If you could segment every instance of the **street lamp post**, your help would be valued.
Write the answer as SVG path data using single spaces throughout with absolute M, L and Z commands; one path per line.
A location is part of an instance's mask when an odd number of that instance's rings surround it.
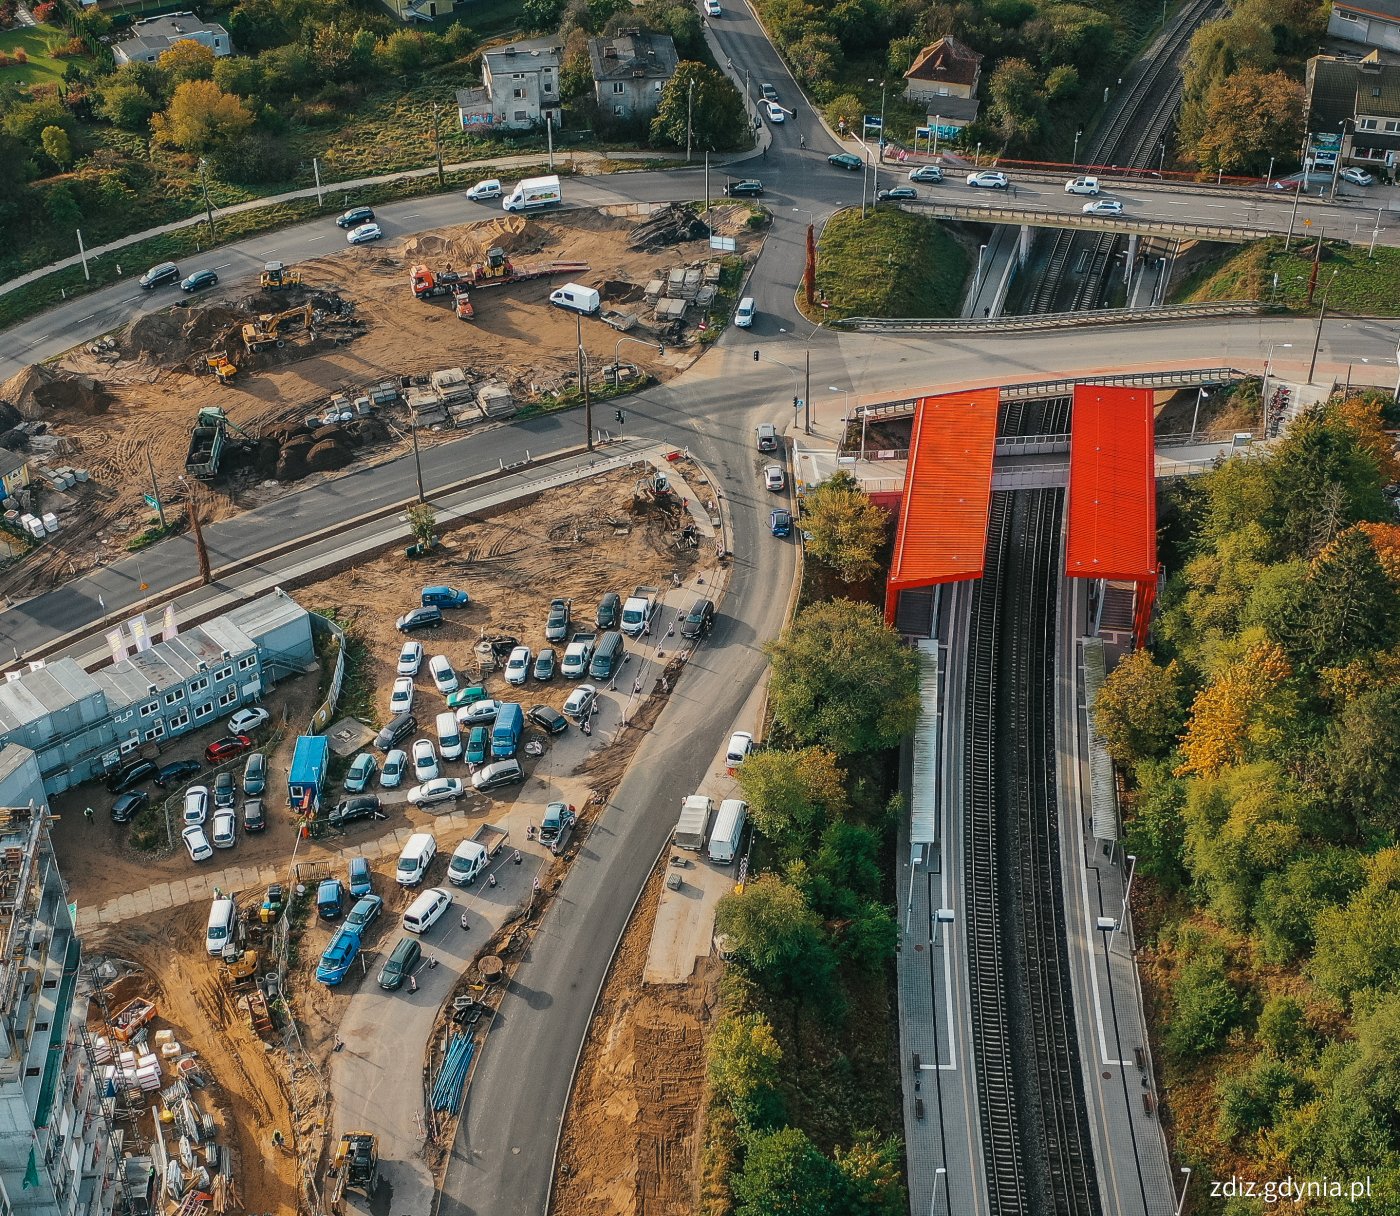
M 1320 345 L 1320 341 L 1330 288 L 1334 283 L 1338 273 L 1335 268 L 1323 292 L 1310 364 L 1308 383 L 1312 383 Z
M 882 95 L 880 117 L 878 152 L 878 161 L 882 163 L 883 159 L 884 135 L 884 123 L 886 104 L 887 81 L 880 81 Z M 867 78 L 867 83 L 874 84 L 874 78 Z
M 209 227 L 211 241 L 217 239 L 215 225 L 207 185 L 207 160 L 201 156 L 198 163 L 202 195 Z
M 1190 1166 L 1184 1166 L 1179 1169 L 1186 1176 L 1183 1184 L 1183 1188 L 1175 1211 L 1175 1216 L 1180 1216 L 1183 1210 L 1186 1197 L 1189 1190 L 1189 1183 L 1192 1170 Z
M 589 386 L 587 357 L 584 348 L 581 329 L 581 314 L 576 314 L 578 372 L 584 399 L 586 439 L 586 450 L 591 451 L 595 449 L 591 417 L 591 398 Z
M 1159 177 L 1164 171 L 1165 147 L 1165 140 L 1159 140 Z
M 1072 155 L 1071 167 L 1077 166 L 1077 149 L 1078 143 L 1083 133 L 1083 128 L 1079 127 L 1076 131 L 1074 142 L 1074 147 Z
M 1199 386 L 1197 400 L 1193 412 L 1193 417 L 1191 429 L 1191 439 L 1194 441 L 1196 433 L 1200 409 L 1203 399 L 1209 395 L 1204 386 Z
M 979 140 L 976 146 L 975 159 L 975 167 L 980 169 L 980 151 L 982 144 Z
M 1272 188 L 1272 171 L 1276 158 L 1272 156 L 1271 157 L 1266 178 L 1266 188 Z
M 972 296 L 974 303 L 980 289 L 983 271 L 984 257 L 988 245 L 984 243 L 979 248 L 979 253 L 972 292 Z
M 1290 349 L 1293 343 L 1271 343 L 1268 350 L 1261 386 L 1261 399 L 1266 410 L 1267 408 L 1267 387 L 1270 374 L 1272 357 L 1276 348 Z M 1400 360 L 1400 350 L 1396 357 Z
M 792 374 L 794 378 L 793 404 L 794 410 L 802 403 L 799 394 L 799 383 L 797 370 L 778 360 L 763 354 L 756 348 L 753 353 L 755 361 L 768 362 L 780 367 Z
M 1396 352 L 1397 374 L 1397 382 L 1394 396 L 1397 402 L 1400 402 L 1400 342 L 1398 342 Z
M 844 442 L 845 431 L 849 424 L 849 402 L 850 390 L 834 386 L 828 386 L 829 391 L 834 393 L 838 392 L 842 393 L 844 398 L 843 407 L 843 421 L 842 442 Z M 1397 363 L 1400 367 L 1400 347 L 1397 350 Z M 838 452 L 840 445 L 838 444 Z
M 930 1210 L 930 1216 L 934 1216 L 940 1179 L 946 1175 L 946 1168 L 942 1167 L 938 1167 L 935 1171 L 935 1179 L 931 1197 Z M 1177 1216 L 1180 1216 L 1179 1211 Z
M 1126 920 L 1132 883 L 1135 873 L 1136 855 L 1127 855 L 1128 867 L 1127 879 L 1120 909 L 1120 914 L 1115 924 L 1108 940 L 1107 952 L 1111 953 L 1114 940 L 1122 928 Z

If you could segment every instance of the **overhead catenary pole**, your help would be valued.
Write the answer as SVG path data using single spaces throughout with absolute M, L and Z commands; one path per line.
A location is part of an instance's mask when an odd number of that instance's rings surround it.
M 1290 246 L 1292 233 L 1293 233 L 1299 206 L 1306 182 L 1306 172 L 1304 178 L 1298 182 L 1285 240 L 1284 252 L 1287 253 Z
M 147 445 L 145 451 L 152 487 L 152 494 L 158 514 L 159 523 L 162 530 L 166 528 L 167 524 L 149 445 Z
M 554 168 L 554 152 L 552 140 L 552 132 L 553 118 L 552 111 L 545 110 L 548 158 L 548 166 L 552 171 Z
M 322 185 L 319 173 L 319 165 L 318 158 L 313 158 L 313 170 L 318 206 L 323 205 L 323 194 Z
M 708 156 L 709 150 L 707 149 L 704 156 L 704 204 L 703 213 L 707 218 L 710 205 L 709 166 Z
M 577 348 L 578 372 L 584 400 L 584 407 L 587 450 L 592 451 L 595 447 L 591 419 L 591 396 L 589 388 L 585 353 L 583 344 L 581 326 L 581 314 L 576 314 Z
M 216 232 L 213 214 L 208 192 L 207 181 L 207 160 L 201 156 L 198 163 L 202 193 L 211 240 L 216 239 Z
M 411 424 L 410 430 L 414 456 L 418 500 L 420 504 L 426 504 L 422 474 L 421 457 L 417 432 L 417 426 L 416 421 Z
M 687 93 L 687 117 L 686 140 L 686 162 L 690 163 L 692 156 L 692 142 L 693 98 L 695 82 L 693 78 L 689 81 Z
M 434 102 L 432 107 L 433 117 L 433 134 L 435 153 L 436 173 L 439 189 L 444 188 L 445 180 L 440 129 L 440 103 Z
M 90 275 L 82 236 L 81 229 L 76 229 L 77 239 L 85 280 L 90 281 Z
M 1316 330 L 1309 370 L 1308 382 L 1311 386 L 1319 351 L 1321 335 L 1326 312 L 1328 297 L 1331 287 L 1335 281 L 1338 271 L 1334 269 L 1326 287 L 1324 288 Z

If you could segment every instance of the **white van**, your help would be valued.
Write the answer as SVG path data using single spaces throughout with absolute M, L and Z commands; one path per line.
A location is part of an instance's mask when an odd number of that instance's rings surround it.
M 463 745 L 456 717 L 451 711 L 436 715 L 436 729 L 441 757 L 445 760 L 457 760 L 463 755 Z
M 599 292 L 592 288 L 573 283 L 568 283 L 553 292 L 549 297 L 551 304 L 587 315 L 593 314 L 599 311 L 601 302 Z
M 402 924 L 406 931 L 419 934 L 426 932 L 442 915 L 452 903 L 452 896 L 447 890 L 440 888 L 430 888 L 421 893 L 408 908 L 403 917 Z
M 708 852 L 709 860 L 717 864 L 730 864 L 737 854 L 741 837 L 747 818 L 747 803 L 738 799 L 726 799 L 721 804 L 709 841 Z
M 206 948 L 209 955 L 216 957 L 221 956 L 225 947 L 233 940 L 237 914 L 235 901 L 231 898 L 221 897 L 213 901 L 209 915 L 206 932 Z
M 735 326 L 746 329 L 752 325 L 756 311 L 755 299 L 751 297 L 745 297 L 739 302 L 734 319 Z
M 401 853 L 396 870 L 396 880 L 401 886 L 416 886 L 423 880 L 436 854 L 436 841 L 431 833 L 416 833 L 410 837 Z
M 467 199 L 473 201 L 484 201 L 499 198 L 502 193 L 502 187 L 499 179 L 487 179 L 479 182 L 465 192 Z

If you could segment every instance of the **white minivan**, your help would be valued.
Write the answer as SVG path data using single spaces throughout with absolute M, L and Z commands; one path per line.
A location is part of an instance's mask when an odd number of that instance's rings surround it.
M 236 904 L 232 898 L 222 897 L 213 901 L 209 915 L 206 932 L 206 949 L 210 956 L 219 957 L 223 952 L 225 947 L 233 940 L 236 921 Z
M 453 902 L 450 892 L 442 888 L 430 888 L 421 893 L 408 908 L 403 917 L 402 924 L 406 931 L 419 934 L 426 932 L 441 916 Z
M 735 326 L 746 329 L 752 325 L 756 310 L 755 300 L 751 297 L 745 297 L 739 302 L 734 319 Z
M 434 836 L 429 833 L 415 833 L 409 838 L 402 851 L 396 867 L 396 881 L 403 886 L 415 886 L 422 882 L 436 854 L 436 844 Z
M 462 756 L 463 748 L 460 730 L 454 712 L 446 712 L 436 715 L 436 730 L 439 746 L 439 752 L 443 760 L 456 760 Z
M 499 179 L 487 179 L 477 183 L 466 191 L 466 199 L 473 201 L 483 201 L 500 198 L 502 192 L 502 187 Z
M 586 315 L 592 315 L 599 311 L 601 303 L 600 294 L 596 289 L 574 283 L 566 283 L 564 286 L 552 292 L 549 298 L 550 302 L 556 306 L 574 311 Z

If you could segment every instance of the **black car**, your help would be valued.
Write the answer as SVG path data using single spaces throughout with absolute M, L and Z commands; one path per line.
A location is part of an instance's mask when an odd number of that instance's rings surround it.
M 203 766 L 195 759 L 183 759 L 174 761 L 160 767 L 154 778 L 155 784 L 163 788 L 173 784 L 183 783 L 185 779 L 201 772 Z
M 341 827 L 358 820 L 368 818 L 383 818 L 380 800 L 377 796 L 365 795 L 342 800 L 330 813 L 327 822 L 331 827 Z
M 148 807 L 150 803 L 150 797 L 147 791 L 139 790 L 124 794 L 115 800 L 111 808 L 111 816 L 114 823 L 125 824 Z
M 764 192 L 761 180 L 755 179 L 745 179 L 740 181 L 728 183 L 725 187 L 725 194 L 731 197 L 741 197 L 745 196 L 754 197 L 761 196 Z
M 245 831 L 251 833 L 263 832 L 268 824 L 262 798 L 246 800 L 243 807 L 243 822 Z
M 607 593 L 600 601 L 595 618 L 598 629 L 616 629 L 619 623 L 622 605 L 622 601 L 618 593 Z
M 357 207 L 347 211 L 336 219 L 337 226 L 343 229 L 349 229 L 374 220 L 375 215 L 371 207 Z
M 144 758 L 118 770 L 107 779 L 106 786 L 108 792 L 114 794 L 122 794 L 147 781 L 155 778 L 159 770 L 154 761 Z
M 235 805 L 236 797 L 236 786 L 232 773 L 228 771 L 218 774 L 213 789 L 215 809 L 230 809 Z
M 201 270 L 194 273 L 184 279 L 180 285 L 182 292 L 189 293 L 214 286 L 219 282 L 218 274 L 211 270 Z
M 917 200 L 918 192 L 912 187 L 896 187 L 891 189 L 881 190 L 876 195 L 877 202 L 909 200 Z
M 547 705 L 537 705 L 530 709 L 527 716 L 531 721 L 545 729 L 550 734 L 555 734 L 565 731 L 568 726 L 567 719 L 557 711 Z
M 420 607 L 412 610 L 396 620 L 396 627 L 400 632 L 409 633 L 417 630 L 442 627 L 443 621 L 443 615 L 440 609 L 436 607 Z

